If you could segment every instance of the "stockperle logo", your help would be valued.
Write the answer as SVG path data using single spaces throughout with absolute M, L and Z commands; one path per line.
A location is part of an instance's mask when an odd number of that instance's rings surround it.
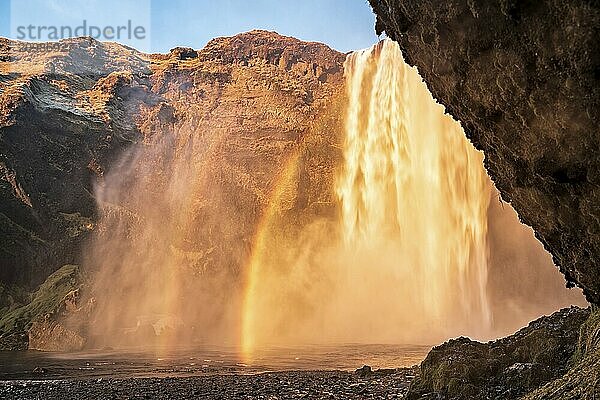
M 10 38 L 18 40 L 36 42 L 54 41 L 73 37 L 88 36 L 101 41 L 115 41 L 146 52 L 150 51 L 150 43 L 151 0 L 91 0 L 74 2 L 70 0 L 12 0 L 10 4 Z

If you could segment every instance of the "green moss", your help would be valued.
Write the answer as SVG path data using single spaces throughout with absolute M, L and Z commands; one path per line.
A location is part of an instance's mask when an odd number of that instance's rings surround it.
M 22 226 L 16 223 L 3 213 L 0 213 L 0 229 L 4 232 L 17 232 L 21 233 L 25 237 L 29 238 L 33 241 L 43 244 L 47 244 L 47 242 L 42 239 L 34 233 L 28 230 Z
M 78 265 L 65 265 L 48 277 L 44 283 L 31 295 L 31 302 L 23 306 L 12 309 L 8 309 L 6 313 L 0 316 L 0 337 L 8 336 L 15 333 L 27 331 L 34 320 L 44 315 L 55 312 L 59 309 L 62 301 L 67 294 L 73 290 L 79 288 L 82 280 Z
M 66 231 L 69 237 L 73 238 L 78 237 L 81 233 L 89 231 L 93 229 L 95 224 L 92 218 L 88 217 L 84 217 L 78 212 L 69 214 L 67 213 L 59 213 L 63 218 L 67 224 Z
M 0 282 L 0 316 L 7 314 L 8 312 L 25 304 L 29 302 L 29 295 L 22 287 L 14 285 L 5 285 Z
M 425 396 L 440 396 L 447 399 L 463 400 L 480 398 L 499 399 L 516 399 L 565 374 L 570 366 L 569 359 L 575 352 L 582 327 L 590 314 L 589 310 L 573 307 L 556 312 L 552 316 L 540 318 L 511 336 L 488 343 L 479 343 L 466 338 L 455 339 L 434 348 L 420 366 L 420 375 L 412 382 L 408 395 L 409 399 L 419 399 Z M 592 329 L 588 335 L 581 335 L 583 342 L 579 347 L 588 349 L 591 343 L 598 343 L 598 332 Z
M 572 364 L 574 365 L 583 359 L 586 355 L 595 351 L 600 351 L 600 307 L 596 306 L 592 306 L 592 312 L 586 322 L 581 326 L 577 349 L 572 359 Z
M 564 375 L 558 379 L 552 381 L 535 391 L 524 397 L 523 400 L 592 400 L 600 398 L 600 308 L 594 307 L 589 317 L 581 326 L 579 339 L 576 351 L 571 360 L 571 369 Z

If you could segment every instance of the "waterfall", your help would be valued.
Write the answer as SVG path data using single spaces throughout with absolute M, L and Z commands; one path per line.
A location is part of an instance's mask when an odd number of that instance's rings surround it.
M 487 292 L 488 252 L 487 229 L 491 185 L 483 167 L 483 155 L 468 142 L 462 129 L 433 98 L 416 70 L 405 63 L 398 45 L 389 39 L 368 49 L 351 53 L 345 61 L 346 103 L 342 162 L 333 189 L 337 196 L 339 213 L 332 219 L 311 224 L 294 240 L 285 243 L 275 213 L 260 232 L 250 267 L 243 314 L 243 348 L 249 360 L 256 356 L 255 350 L 272 343 L 434 343 L 459 335 L 488 339 L 491 334 L 491 315 Z
M 487 212 L 490 195 L 490 187 L 482 165 L 482 156 L 467 140 L 459 124 L 443 112 L 443 108 L 433 101 L 416 70 L 405 63 L 398 45 L 390 40 L 385 40 L 370 48 L 350 54 L 345 63 L 346 84 L 348 96 L 343 172 L 336 186 L 342 208 L 340 224 L 345 242 L 355 251 L 371 252 L 374 260 L 393 259 L 406 288 L 411 292 L 405 303 L 431 321 L 442 321 L 453 316 L 453 322 L 481 330 L 490 325 L 490 313 L 486 295 L 487 265 Z M 378 265 L 363 265 L 376 275 Z M 397 293 L 402 298 L 409 293 Z

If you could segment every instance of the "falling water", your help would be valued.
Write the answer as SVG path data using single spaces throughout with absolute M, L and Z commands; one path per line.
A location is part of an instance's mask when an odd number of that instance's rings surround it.
M 299 190 L 310 190 L 298 182 L 306 162 L 303 152 L 311 147 L 298 146 L 279 162 L 264 162 L 273 177 L 259 192 L 270 193 L 264 203 L 238 202 L 223 176 L 226 154 L 222 145 L 230 136 L 216 130 L 207 142 L 199 132 L 173 128 L 148 137 L 149 143 L 129 150 L 96 187 L 96 193 L 101 219 L 88 253 L 90 270 L 97 271 L 91 292 L 97 299 L 89 333 L 94 346 L 148 345 L 162 347 L 192 343 L 240 344 L 244 358 L 251 361 L 267 346 L 324 343 L 432 344 L 461 334 L 484 339 L 507 333 L 505 326 L 497 326 L 498 315 L 505 315 L 506 325 L 524 322 L 556 306 L 531 302 L 531 293 L 556 295 L 563 278 L 558 275 L 543 282 L 541 268 L 529 271 L 536 258 L 525 257 L 534 243 L 532 232 L 524 232 L 515 215 L 505 215 L 489 203 L 492 187 L 483 167 L 483 157 L 469 142 L 461 128 L 433 98 L 418 73 L 404 62 L 398 45 L 388 39 L 370 48 L 350 54 L 345 62 L 346 96 L 331 101 L 346 101 L 345 124 L 333 124 L 332 138 L 345 137 L 341 151 L 343 157 L 336 182 L 322 178 L 336 204 L 327 203 L 328 210 L 340 210 L 325 215 L 289 205 Z M 497 252 L 488 283 L 488 219 L 498 242 L 506 243 L 504 253 Z M 505 231 L 523 239 L 507 241 Z M 323 135 L 319 127 L 306 135 Z M 326 154 L 337 159 L 333 145 Z M 568 304 L 564 298 L 555 304 Z
M 405 63 L 397 43 L 387 40 L 368 49 L 350 54 L 345 63 L 347 102 L 343 151 L 344 161 L 334 190 L 338 195 L 340 212 L 334 220 L 309 225 L 293 243 L 285 243 L 275 224 L 267 225 L 256 242 L 245 304 L 243 330 L 244 348 L 250 359 L 255 348 L 271 343 L 349 342 L 354 343 L 435 343 L 453 336 L 490 337 L 491 314 L 486 293 L 488 265 L 487 222 L 491 185 L 483 167 L 483 156 L 470 144 L 461 128 L 433 98 L 416 70 Z
M 344 170 L 336 188 L 342 205 L 341 225 L 346 244 L 378 257 L 397 257 L 396 267 L 405 270 L 399 272 L 416 289 L 409 301 L 425 319 L 438 320 L 454 317 L 454 323 L 460 322 L 482 333 L 490 322 L 490 313 L 486 295 L 487 265 L 487 212 L 490 194 L 488 179 L 482 167 L 482 156 L 467 140 L 460 126 L 441 110 L 441 106 L 426 98 L 430 96 L 417 72 L 405 63 L 398 45 L 390 40 L 385 40 L 369 49 L 352 53 L 346 60 L 345 69 L 348 94 Z

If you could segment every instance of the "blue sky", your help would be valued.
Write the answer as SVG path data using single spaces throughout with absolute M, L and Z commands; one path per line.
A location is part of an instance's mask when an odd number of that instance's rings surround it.
M 143 40 L 118 40 L 145 51 L 164 52 L 175 46 L 203 47 L 210 39 L 220 36 L 228 36 L 253 29 L 265 29 L 306 40 L 323 42 L 340 51 L 348 51 L 367 47 L 379 40 L 374 32 L 374 17 L 366 0 L 81 0 L 0 0 L 0 36 L 18 38 L 18 27 L 37 26 L 69 26 L 74 29 L 86 20 L 87 25 L 96 25 L 101 28 L 123 26 L 129 21 L 143 27 Z M 37 31 L 41 35 L 48 31 Z

